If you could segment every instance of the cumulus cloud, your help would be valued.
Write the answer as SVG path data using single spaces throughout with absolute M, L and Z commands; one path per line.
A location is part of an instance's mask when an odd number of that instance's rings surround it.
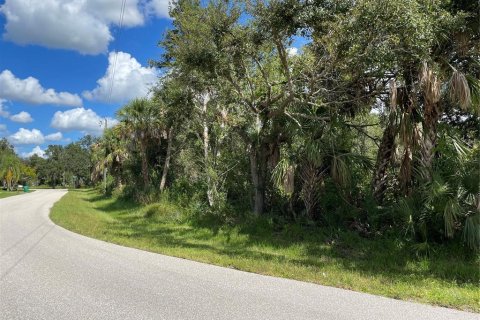
M 44 143 L 45 139 L 43 135 L 40 130 L 36 129 L 28 130 L 29 129 L 20 128 L 17 132 L 9 136 L 8 139 L 11 143 L 16 145 L 27 144 L 40 144 Z
M 31 152 L 27 152 L 21 153 L 21 156 L 24 158 L 28 158 L 34 155 L 37 155 L 42 158 L 46 158 L 45 151 L 40 148 L 38 145 L 34 147 Z
M 0 73 L 0 98 L 18 101 L 33 104 L 51 104 L 69 106 L 82 106 L 82 99 L 78 95 L 65 92 L 57 92 L 53 89 L 45 89 L 36 78 L 30 77 L 23 79 L 18 78 L 9 70 L 5 70 Z
M 101 135 L 103 128 L 102 124 L 104 119 L 97 114 L 92 110 L 92 109 L 77 108 L 69 110 L 63 112 L 58 110 L 54 115 L 51 122 L 51 127 L 61 131 L 79 131 L 95 135 Z M 117 122 L 115 119 L 109 118 L 107 120 L 108 126 L 114 126 Z
M 122 52 L 111 52 L 108 59 L 109 63 L 107 70 L 104 76 L 97 81 L 97 87 L 90 91 L 84 91 L 83 95 L 85 99 L 106 102 L 109 100 L 111 82 L 113 73 L 114 73 L 113 87 L 111 91 L 111 98 L 110 102 L 124 102 L 137 97 L 144 97 L 148 95 L 149 89 L 157 80 L 157 75 L 154 68 L 142 67 L 138 61 L 128 53 Z
M 6 102 L 6 100 L 0 98 L 0 117 L 2 117 L 6 118 L 10 116 L 10 114 L 6 109 L 6 107 L 2 104 Z
M 151 0 L 147 5 L 147 10 L 154 14 L 158 17 L 163 18 L 169 18 L 169 9 L 170 1 L 168 0 Z
M 83 7 L 79 5 L 79 10 L 84 12 L 107 24 L 118 24 L 120 20 L 122 0 L 86 0 Z M 143 1 L 135 0 L 127 0 L 125 3 L 122 25 L 129 27 L 143 25 L 144 21 L 144 14 L 140 11 L 139 4 Z M 62 2 L 73 2 L 67 0 Z
M 120 15 L 122 7 L 122 0 L 43 0 L 39 1 L 23 0 L 8 0 L 0 7 L 0 11 L 6 19 L 4 38 L 18 44 L 36 44 L 51 48 L 75 50 L 83 54 L 97 54 L 107 52 L 108 45 L 113 39 L 111 27 L 120 23 Z M 122 25 L 128 27 L 143 25 L 147 12 L 153 11 L 157 17 L 168 17 L 168 0 L 127 0 L 125 7 Z
M 7 126 L 5 124 L 1 124 L 0 122 L 0 133 L 3 133 L 7 131 Z
M 290 56 L 290 57 L 298 55 L 298 53 L 299 49 L 295 47 L 290 47 L 286 49 L 288 56 Z
M 58 132 L 44 136 L 40 130 L 36 129 L 28 130 L 30 129 L 20 128 L 17 132 L 9 136 L 8 139 L 11 143 L 15 145 L 32 144 L 42 144 L 46 141 L 58 141 L 63 138 L 62 133 Z
M 62 133 L 60 132 L 55 132 L 57 133 L 53 133 L 45 136 L 45 140 L 50 141 L 60 141 L 63 137 Z
M 12 115 L 10 113 L 7 109 L 3 104 L 6 100 L 0 98 L 0 117 L 7 118 L 14 122 L 24 123 L 28 123 L 33 121 L 33 119 L 29 113 L 24 111 L 21 111 L 20 113 Z
M 12 121 L 22 123 L 28 123 L 33 121 L 33 119 L 29 113 L 24 111 L 22 111 L 19 113 L 11 116 L 8 118 Z

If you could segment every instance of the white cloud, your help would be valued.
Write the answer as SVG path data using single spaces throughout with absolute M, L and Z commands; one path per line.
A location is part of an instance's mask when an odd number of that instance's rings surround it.
M 114 72 L 114 79 L 110 102 L 124 102 L 137 97 L 144 97 L 148 95 L 149 89 L 157 81 L 157 75 L 155 69 L 144 67 L 133 57 L 129 54 L 124 52 L 111 52 L 108 59 L 109 63 L 107 70 L 104 76 L 97 81 L 97 87 L 90 91 L 84 91 L 83 95 L 86 99 L 106 102 L 109 100 L 111 81 Z M 116 62 L 114 61 L 117 55 Z
M 1 124 L 0 122 L 0 133 L 6 132 L 7 130 L 7 126 L 5 124 Z
M 10 114 L 6 109 L 6 107 L 2 104 L 8 100 L 2 99 L 0 97 L 0 117 L 4 117 L 7 118 L 11 115 Z
M 288 56 L 290 56 L 290 57 L 298 55 L 298 53 L 299 49 L 295 47 L 290 47 L 286 49 Z
M 62 133 L 60 132 L 55 132 L 57 133 L 53 133 L 45 136 L 45 140 L 50 141 L 60 141 L 63 137 Z
M 51 48 L 66 49 L 76 50 L 84 54 L 98 54 L 106 51 L 109 43 L 113 38 L 107 24 L 85 10 L 85 1 L 70 2 L 54 0 L 31 1 L 27 0 L 7 0 L 0 10 L 6 16 L 6 21 L 4 39 L 23 45 L 28 44 L 36 44 Z
M 122 7 L 122 0 L 117 0 L 6 0 L 4 4 L 0 7 L 0 11 L 6 19 L 4 38 L 19 44 L 36 44 L 51 48 L 75 50 L 83 54 L 97 54 L 107 52 L 108 45 L 113 39 L 111 27 L 120 23 L 120 15 Z M 123 26 L 130 27 L 144 25 L 145 13 L 153 11 L 159 17 L 168 17 L 168 12 L 165 0 L 127 0 L 125 7 L 123 19 Z
M 33 119 L 29 113 L 24 111 L 21 111 L 20 113 L 10 116 L 10 120 L 15 122 L 24 123 L 28 123 L 33 121 Z
M 0 98 L 0 117 L 7 118 L 14 122 L 25 123 L 31 122 L 34 120 L 28 112 L 22 111 L 18 114 L 12 115 L 10 113 L 7 109 L 3 104 L 6 100 Z
M 79 10 L 84 12 L 107 24 L 116 24 L 120 23 L 120 18 L 122 6 L 122 0 L 86 0 L 83 7 L 79 7 Z M 143 1 L 135 0 L 127 0 L 125 3 L 122 25 L 128 27 L 143 25 L 144 21 L 144 17 L 142 13 L 139 9 L 139 4 Z
M 42 144 L 46 141 L 60 141 L 63 137 L 62 133 L 60 132 L 53 133 L 45 136 L 43 134 L 40 130 L 36 129 L 28 130 L 30 129 L 20 128 L 17 132 L 9 136 L 8 139 L 11 143 L 15 145 L 30 144 L 38 144 L 36 145 Z
M 0 98 L 24 102 L 34 104 L 50 104 L 70 106 L 82 106 L 82 99 L 78 95 L 65 92 L 57 92 L 53 89 L 44 89 L 36 78 L 30 77 L 23 79 L 16 78 L 14 74 L 9 70 L 5 70 L 0 73 Z
M 100 135 L 103 129 L 102 124 L 104 119 L 98 115 L 91 109 L 77 108 L 63 112 L 58 110 L 54 115 L 51 122 L 51 127 L 52 127 L 61 131 L 74 131 L 76 130 L 96 135 Z M 108 126 L 113 126 L 118 122 L 114 119 L 108 118 L 107 120 Z
M 36 129 L 28 130 L 29 129 L 20 128 L 17 132 L 9 136 L 8 139 L 11 143 L 16 145 L 25 144 L 40 144 L 44 143 L 45 140 L 43 135 L 40 130 Z
M 37 155 L 42 158 L 46 158 L 45 151 L 40 148 L 38 145 L 34 147 L 31 152 L 25 153 L 21 153 L 21 156 L 24 158 L 28 158 L 34 155 Z
M 168 0 L 151 0 L 147 5 L 147 9 L 158 17 L 163 18 L 169 18 L 169 7 L 170 1 Z

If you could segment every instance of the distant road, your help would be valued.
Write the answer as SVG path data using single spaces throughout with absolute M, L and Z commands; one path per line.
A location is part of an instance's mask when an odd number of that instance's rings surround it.
M 427 319 L 438 320 L 445 319 L 480 320 L 480 315 L 442 308 L 407 302 L 318 285 L 242 272 L 119 246 L 92 239 L 73 233 L 53 224 L 48 217 L 51 206 L 65 194 L 66 190 L 39 190 L 32 193 L 0 199 L 0 319 L 45 319 L 54 320 L 69 319 L 289 319 Z

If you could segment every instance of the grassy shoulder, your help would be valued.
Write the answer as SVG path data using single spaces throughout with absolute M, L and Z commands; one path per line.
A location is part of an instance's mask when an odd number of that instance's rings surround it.
M 12 191 L 0 190 L 0 199 L 12 196 L 23 194 L 26 192 L 22 191 Z M 28 191 L 31 192 L 35 190 L 33 190 Z
M 168 202 L 164 202 L 143 206 L 113 198 L 105 198 L 89 188 L 88 190 L 72 190 L 53 206 L 51 218 L 55 223 L 80 234 L 131 247 L 261 274 L 288 278 L 376 294 L 404 300 L 408 300 L 480 312 L 479 289 L 479 257 L 465 258 L 465 254 L 454 248 L 445 248 L 432 251 L 428 258 L 419 258 L 402 242 L 392 239 L 364 239 L 352 233 L 342 233 L 314 228 L 310 230 L 294 225 L 278 228 L 267 219 L 229 227 L 216 224 L 212 221 L 185 219 L 180 208 Z

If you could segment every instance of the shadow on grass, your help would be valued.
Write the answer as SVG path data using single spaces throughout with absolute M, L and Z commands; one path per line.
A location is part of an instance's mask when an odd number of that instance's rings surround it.
M 112 199 L 99 194 L 94 190 L 71 190 L 78 193 L 81 198 L 94 204 L 97 209 L 109 214 L 114 218 L 114 222 L 106 222 L 106 232 L 113 237 L 136 239 L 143 243 L 147 243 L 154 252 L 156 247 L 179 248 L 204 250 L 217 255 L 252 260 L 273 261 L 277 263 L 287 263 L 321 271 L 325 265 L 334 263 L 347 270 L 359 272 L 368 276 L 381 276 L 390 281 L 396 281 L 400 278 L 420 280 L 429 278 L 461 284 L 477 285 L 480 280 L 476 258 L 466 256 L 464 251 L 455 246 L 438 249 L 427 258 L 418 258 L 406 244 L 393 238 L 384 238 L 366 239 L 353 232 L 333 232 L 325 228 L 295 225 L 276 225 L 265 219 L 251 220 L 247 223 L 238 221 L 234 227 L 224 225 L 213 219 L 207 218 L 178 223 L 143 217 L 134 213 L 143 206 L 123 199 Z M 290 250 L 300 250 L 292 254 Z

